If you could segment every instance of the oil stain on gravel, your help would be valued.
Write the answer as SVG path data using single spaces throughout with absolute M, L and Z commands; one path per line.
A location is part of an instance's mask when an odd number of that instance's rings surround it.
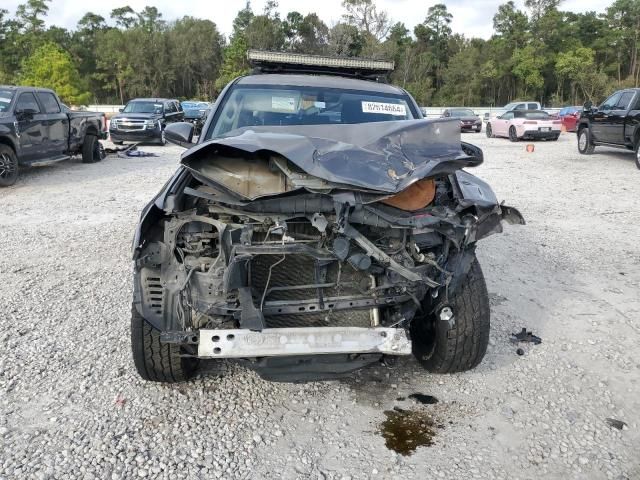
M 390 449 L 402 455 L 407 456 L 415 452 L 416 448 L 420 446 L 429 446 L 433 445 L 433 437 L 435 436 L 437 427 L 431 415 L 424 411 L 418 410 L 405 410 L 396 407 L 394 410 L 388 410 L 384 412 L 386 419 L 382 424 L 380 432 L 385 440 L 385 445 Z

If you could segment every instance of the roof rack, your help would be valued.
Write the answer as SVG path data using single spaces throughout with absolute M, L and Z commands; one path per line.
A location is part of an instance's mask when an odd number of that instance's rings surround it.
M 394 62 L 350 57 L 337 57 L 294 53 L 248 50 L 247 57 L 255 72 L 260 73 L 299 73 L 326 74 L 368 79 L 380 81 L 394 70 Z

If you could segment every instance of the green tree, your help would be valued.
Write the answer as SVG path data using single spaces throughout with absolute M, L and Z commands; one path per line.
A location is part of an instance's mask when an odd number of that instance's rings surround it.
M 391 23 L 387 12 L 378 10 L 373 0 L 343 0 L 342 5 L 346 12 L 343 16 L 346 23 L 354 26 L 362 32 L 373 39 L 378 42 L 384 39 L 387 35 L 391 26 Z
M 40 47 L 29 57 L 23 61 L 20 82 L 25 85 L 54 89 L 63 101 L 75 105 L 81 105 L 89 102 L 90 94 L 81 90 L 78 81 L 78 73 L 69 55 L 53 43 L 46 43 Z
M 295 11 L 288 13 L 286 18 L 282 23 L 282 29 L 286 39 L 286 48 L 292 51 L 317 54 L 326 53 L 329 39 L 329 30 L 326 24 L 313 12 L 305 16 Z
M 128 29 L 133 27 L 138 23 L 138 18 L 134 10 L 129 6 L 122 7 L 116 8 L 111 11 L 110 16 L 115 22 L 117 26 L 124 29 Z
M 218 76 L 222 61 L 223 39 L 214 23 L 208 20 L 203 20 L 190 17 L 184 17 L 172 24 L 168 33 L 171 50 L 172 67 L 175 73 L 176 82 L 173 86 L 174 95 L 187 98 L 198 97 L 209 101 L 215 94 L 215 80 Z
M 36 33 L 44 30 L 44 21 L 43 17 L 47 15 L 49 8 L 47 4 L 51 0 L 27 0 L 27 2 L 18 6 L 16 10 L 16 19 L 20 22 L 27 33 Z
M 513 53 L 513 72 L 521 81 L 524 86 L 523 93 L 525 97 L 532 89 L 536 94 L 544 87 L 544 79 L 540 71 L 544 65 L 544 61 L 533 46 L 529 45 Z

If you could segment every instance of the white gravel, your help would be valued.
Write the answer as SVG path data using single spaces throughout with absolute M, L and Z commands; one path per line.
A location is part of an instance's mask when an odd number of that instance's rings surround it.
M 110 478 L 393 479 L 541 479 L 640 479 L 640 248 L 640 175 L 630 153 L 599 148 L 591 158 L 578 155 L 573 134 L 564 134 L 558 142 L 535 142 L 535 153 L 525 153 L 525 144 L 485 138 L 484 134 L 464 134 L 464 138 L 484 148 L 485 164 L 473 171 L 491 183 L 500 199 L 519 208 L 529 223 L 483 241 L 478 250 L 491 294 L 493 327 L 488 355 L 478 369 L 464 374 L 437 376 L 423 372 L 411 358 L 391 369 L 380 367 L 360 372 L 348 381 L 301 384 L 268 383 L 234 365 L 221 377 L 206 373 L 187 384 L 169 386 L 143 382 L 135 374 L 130 356 L 129 321 L 131 290 L 129 258 L 132 232 L 140 210 L 175 169 L 180 151 L 177 147 L 144 147 L 162 155 L 156 158 L 124 159 L 113 157 L 89 166 L 74 161 L 24 172 L 16 186 L 0 191 L 0 478 L 73 479 Z M 401 456 L 387 449 L 379 430 L 385 411 L 396 407 L 428 410 L 440 425 L 431 447 L 420 447 L 412 456 Z M 540 346 L 523 345 L 525 356 L 517 356 L 508 336 L 525 326 L 544 339 Z M 439 404 L 422 406 L 398 398 L 416 392 L 437 396 Z M 606 423 L 605 418 L 622 419 L 628 426 L 619 431 Z

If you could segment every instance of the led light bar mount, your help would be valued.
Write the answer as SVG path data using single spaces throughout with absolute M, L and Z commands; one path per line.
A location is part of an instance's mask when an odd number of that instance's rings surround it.
M 350 57 L 338 57 L 302 54 L 295 53 L 249 50 L 246 56 L 257 73 L 300 73 L 325 74 L 380 80 L 394 70 L 394 62 Z

